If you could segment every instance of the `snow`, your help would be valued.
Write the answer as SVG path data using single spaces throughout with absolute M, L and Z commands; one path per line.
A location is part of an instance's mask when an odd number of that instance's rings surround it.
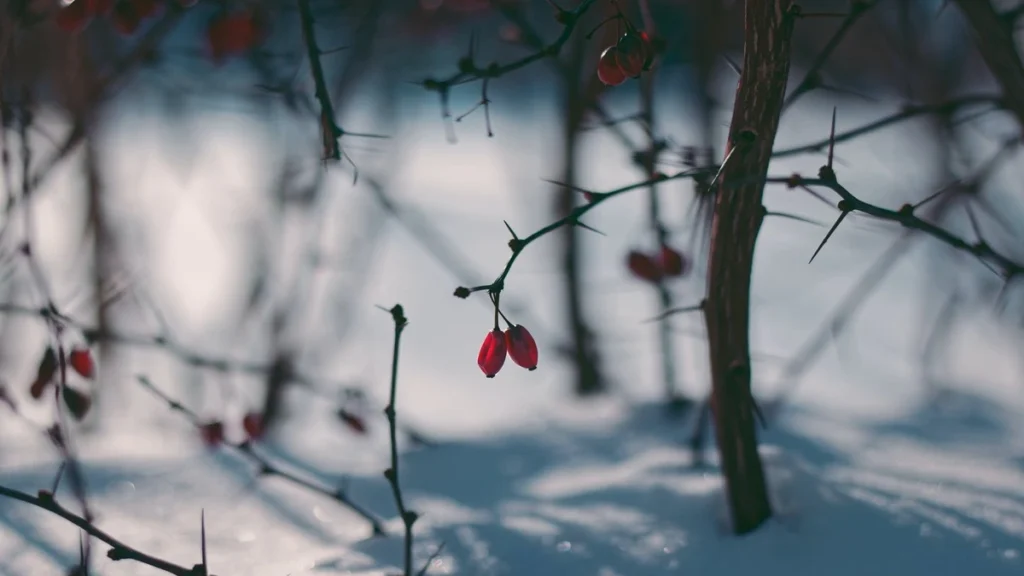
M 288 470 L 332 486 L 345 486 L 352 498 L 401 528 L 383 471 L 389 450 L 382 407 L 390 361 L 391 320 L 371 305 L 402 303 L 411 322 L 402 342 L 398 418 L 436 439 L 436 446 L 402 446 L 400 479 L 411 508 L 422 514 L 414 532 L 417 567 L 442 545 L 430 574 L 612 576 L 679 574 L 851 575 L 1020 574 L 1024 568 L 1024 391 L 1020 386 L 1020 332 L 979 307 L 963 309 L 929 378 L 920 368 L 920 340 L 952 286 L 932 281 L 937 267 L 951 267 L 962 290 L 991 294 L 985 270 L 921 239 L 848 327 L 801 378 L 793 400 L 761 438 L 776 515 L 763 529 L 742 538 L 731 536 L 713 450 L 699 467 L 685 446 L 691 423 L 663 412 L 655 360 L 652 297 L 620 264 L 627 248 L 644 241 L 642 194 L 596 210 L 585 221 L 608 235 L 587 239 L 586 256 L 593 297 L 588 304 L 603 342 L 613 393 L 604 399 L 577 401 L 568 394 L 567 369 L 550 349 L 561 339 L 561 307 L 552 238 L 530 246 L 509 277 L 507 296 L 528 304 L 530 326 L 541 346 L 541 368 L 530 373 L 510 364 L 493 380 L 484 379 L 473 362 L 490 317 L 477 295 L 465 302 L 450 296 L 457 283 L 408 231 L 390 223 L 384 245 L 377 247 L 345 346 L 316 370 L 334 380 L 364 382 L 374 401 L 368 437 L 354 436 L 332 415 L 336 405 L 296 388 L 289 396 L 290 418 L 260 449 Z M 242 402 L 258 397 L 254 382 L 239 375 L 224 383 L 214 375 L 199 379 L 150 350 L 126 353 L 106 375 L 124 381 L 103 408 L 107 419 L 94 433 L 76 436 L 99 526 L 137 549 L 189 567 L 199 561 L 200 513 L 204 513 L 211 571 L 218 575 L 392 574 L 401 563 L 401 537 L 371 538 L 365 522 L 333 501 L 274 478 L 255 478 L 251 466 L 231 453 L 205 450 L 187 423 L 131 382 L 141 372 L 197 410 L 208 414 L 225 394 Z M 153 165 L 158 152 L 135 145 L 148 134 L 137 126 L 131 142 L 112 138 L 113 156 L 123 155 L 123 210 L 146 222 L 139 274 L 158 294 L 179 339 L 203 350 L 237 356 L 262 350 L 259 337 L 230 335 L 246 275 L 242 223 L 262 209 L 229 210 L 234 202 L 252 202 L 265 158 L 246 159 L 247 148 L 231 138 L 268 143 L 273 136 L 255 129 L 212 143 L 214 126 L 204 145 L 218 150 L 217 160 L 201 161 L 186 183 Z M 449 146 L 432 108 L 398 140 L 405 144 L 388 177 L 404 209 L 418 211 L 471 263 L 486 283 L 507 258 L 505 218 L 522 236 L 549 221 L 550 187 L 522 175 L 557 178 L 557 142 L 532 140 L 495 106 L 495 140 L 469 119 L 459 126 L 460 143 Z M 900 231 L 851 217 L 810 267 L 805 263 L 826 229 L 782 220 L 766 223 L 758 248 L 753 306 L 756 391 L 768 398 L 790 383 L 775 381 L 780 367 Z M 929 194 L 937 178 L 910 150 L 919 133 L 912 126 L 840 147 L 839 177 L 856 193 L 891 206 Z M 29 576 L 60 573 L 77 559 L 78 533 L 62 520 L 25 504 L 0 502 L 0 575 Z M 5 414 L 0 420 L 0 484 L 32 493 L 51 484 L 59 460 L 34 429 Z M 611 141 L 595 132 L 585 142 L 585 184 L 607 190 L 636 178 Z M 708 390 L 699 318 L 674 318 L 684 391 L 698 398 Z M 808 97 L 801 115 L 783 125 L 782 146 L 819 139 L 832 107 Z M 835 211 L 793 191 L 768 191 L 769 207 L 831 222 Z M 97 543 L 96 573 L 112 576 L 156 574 L 145 565 L 108 561 Z M 368 197 L 344 174 L 328 176 L 341 205 L 366 206 Z M 884 115 L 884 109 L 843 104 L 838 130 Z M 821 158 L 810 156 L 776 162 L 772 174 L 815 173 Z M 46 259 L 56 263 L 74 242 L 74 232 L 48 236 Z M 73 193 L 65 173 L 42 203 L 51 212 Z M 693 277 L 675 289 L 680 306 L 699 301 L 703 282 Z M 147 158 L 148 185 L 134 189 L 132 148 Z M 683 206 L 689 187 L 670 185 L 668 206 Z M 28 380 L 32 360 L 4 376 L 12 384 Z M 47 412 L 19 397 L 32 421 L 46 423 Z M 669 214 L 681 240 L 687 236 L 680 209 Z M 36 321 L 17 322 L 31 337 L 44 336 Z M 539 125 L 555 112 L 539 108 Z M 503 141 L 505 127 L 521 142 Z M 894 167 L 893 150 L 907 158 Z M 57 498 L 72 505 L 64 486 Z M 234 167 L 218 174 L 220 160 Z

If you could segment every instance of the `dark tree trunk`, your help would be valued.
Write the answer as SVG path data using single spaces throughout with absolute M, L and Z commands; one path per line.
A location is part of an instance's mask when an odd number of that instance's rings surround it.
M 605 383 L 599 368 L 593 333 L 587 322 L 584 307 L 581 262 L 581 229 L 573 226 L 563 227 L 564 250 L 563 255 L 563 271 L 565 278 L 566 299 L 572 340 L 570 346 L 577 372 L 574 390 L 577 395 L 586 396 L 600 393 L 605 390 Z M 583 62 L 583 35 L 577 35 L 568 48 L 568 59 L 563 80 L 564 114 L 563 182 L 567 185 L 559 191 L 556 210 L 559 218 L 565 216 L 575 207 L 579 194 L 569 187 L 576 185 L 577 150 L 579 130 L 586 111 L 586 95 L 580 73 Z
M 749 339 L 750 284 L 755 242 L 763 217 L 762 194 L 766 175 L 786 89 L 794 15 L 790 11 L 790 0 L 748 0 L 745 7 L 744 62 L 734 106 L 730 135 L 713 216 L 705 313 L 708 330 L 712 379 L 712 403 L 719 454 L 735 533 L 744 534 L 755 530 L 772 515 L 757 443 L 751 386 Z

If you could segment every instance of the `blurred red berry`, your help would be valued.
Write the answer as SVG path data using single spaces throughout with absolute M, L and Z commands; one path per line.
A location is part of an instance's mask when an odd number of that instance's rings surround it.
M 52 347 L 47 347 L 38 365 L 36 378 L 30 387 L 30 395 L 35 399 L 39 399 L 52 380 L 58 367 L 58 359 L 56 353 Z
M 243 429 L 250 440 L 257 440 L 261 438 L 265 432 L 264 421 L 262 415 L 256 412 L 249 412 L 244 415 L 242 422 Z
M 263 34 L 257 18 L 255 14 L 248 12 L 237 12 L 217 15 L 209 21 L 207 31 L 207 41 L 211 56 L 215 61 L 220 62 L 226 57 L 243 53 L 255 46 Z
M 599 80 L 604 84 L 608 86 L 616 86 L 623 83 L 626 79 L 626 75 L 620 67 L 617 61 L 617 50 L 616 46 L 610 46 L 603 51 L 598 62 L 597 73 Z
M 633 274 L 642 279 L 653 282 L 661 279 L 663 274 L 661 267 L 649 256 L 638 251 L 633 250 L 628 255 L 628 267 Z
M 668 246 L 662 246 L 659 256 L 659 263 L 665 275 L 671 277 L 675 277 L 682 276 L 687 270 L 687 262 L 681 253 Z
M 347 427 L 358 434 L 363 435 L 368 431 L 364 420 L 360 417 L 342 408 L 338 410 L 338 416 Z
M 614 53 L 616 62 L 619 68 L 625 76 L 633 78 L 639 77 L 644 70 L 650 52 L 648 43 L 639 33 L 628 32 L 619 39 Z
M 200 432 L 203 442 L 210 447 L 215 447 L 220 445 L 224 440 L 224 429 L 223 424 L 219 421 L 211 421 L 200 426 Z
M 487 378 L 493 378 L 502 367 L 505 361 L 507 353 L 507 346 L 505 337 L 500 329 L 496 328 L 488 333 L 483 342 L 478 355 L 478 365 Z
M 88 0 L 77 0 L 60 8 L 57 13 L 55 19 L 56 24 L 61 30 L 72 33 L 77 32 L 85 28 L 91 21 L 94 14 Z
M 88 412 L 91 407 L 92 400 L 88 395 L 73 388 L 68 386 L 64 386 L 62 392 L 62 396 L 64 403 L 73 417 L 77 420 L 81 420 Z
M 527 369 L 532 371 L 537 368 L 538 358 L 538 349 L 535 340 L 527 329 L 520 325 L 515 325 L 508 328 L 505 332 L 505 338 L 508 354 L 516 364 Z
M 94 365 L 90 351 L 87 349 L 80 349 L 76 348 L 71 351 L 69 357 L 69 362 L 74 371 L 85 378 L 92 378 L 95 372 Z

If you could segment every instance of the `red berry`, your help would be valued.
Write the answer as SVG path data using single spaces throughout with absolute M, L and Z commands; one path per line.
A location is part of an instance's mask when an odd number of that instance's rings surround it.
M 207 446 L 213 447 L 219 446 L 224 440 L 224 429 L 223 424 L 219 421 L 211 421 L 200 426 L 200 432 L 202 439 Z
M 91 21 L 93 17 L 93 13 L 87 0 L 75 0 L 75 1 L 61 8 L 57 13 L 55 19 L 56 24 L 60 29 L 70 33 L 77 32 L 85 28 Z
M 95 372 L 93 361 L 89 349 L 76 349 L 71 350 L 69 357 L 69 362 L 74 371 L 85 378 L 92 378 Z
M 515 325 L 508 328 L 505 332 L 505 338 L 508 354 L 516 364 L 531 371 L 537 369 L 538 357 L 538 349 L 535 340 L 526 328 L 520 325 Z
M 257 440 L 261 438 L 265 432 L 264 421 L 262 415 L 256 412 L 249 412 L 244 415 L 242 422 L 243 429 L 250 440 Z
M 365 435 L 367 431 L 367 428 L 364 420 L 360 417 L 342 408 L 338 410 L 338 417 L 343 421 L 346 426 L 358 434 Z
M 505 337 L 501 330 L 496 328 L 488 333 L 483 342 L 478 355 L 478 365 L 487 378 L 493 378 L 502 367 L 505 361 L 507 353 L 507 346 Z
M 649 256 L 638 251 L 633 250 L 628 255 L 628 267 L 633 274 L 642 279 L 653 282 L 660 280 L 663 274 L 661 267 Z
M 81 420 L 86 415 L 90 408 L 92 401 L 89 396 L 69 386 L 64 386 L 62 392 L 62 398 L 69 411 L 76 420 Z
M 597 74 L 600 81 L 607 86 L 616 86 L 623 83 L 626 79 L 626 74 L 619 67 L 616 55 L 618 49 L 614 46 L 610 46 L 603 51 L 598 62 Z
M 687 270 L 687 262 L 681 253 L 667 246 L 662 246 L 659 256 L 659 263 L 665 275 L 671 277 L 675 277 L 682 276 Z
M 212 58 L 218 62 L 228 56 L 244 53 L 257 44 L 262 36 L 262 29 L 255 14 L 248 12 L 237 12 L 229 14 L 223 14 L 216 16 L 209 21 L 207 31 L 207 40 Z
M 616 62 L 620 70 L 628 77 L 634 78 L 639 77 L 644 68 L 650 52 L 648 45 L 642 37 L 636 33 L 628 32 L 621 37 L 616 46 L 615 56 Z

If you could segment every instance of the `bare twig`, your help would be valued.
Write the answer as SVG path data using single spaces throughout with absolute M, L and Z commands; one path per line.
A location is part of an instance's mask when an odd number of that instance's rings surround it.
M 384 411 L 389 423 L 390 451 L 391 465 L 383 474 L 390 484 L 397 508 L 404 525 L 404 576 L 413 576 L 412 563 L 413 526 L 418 517 L 417 513 L 406 508 L 399 482 L 399 463 L 396 432 L 397 417 L 396 413 L 397 379 L 400 340 L 402 332 L 408 323 L 401 305 L 397 304 L 389 310 L 394 323 L 394 340 L 390 387 L 390 396 L 389 403 Z

